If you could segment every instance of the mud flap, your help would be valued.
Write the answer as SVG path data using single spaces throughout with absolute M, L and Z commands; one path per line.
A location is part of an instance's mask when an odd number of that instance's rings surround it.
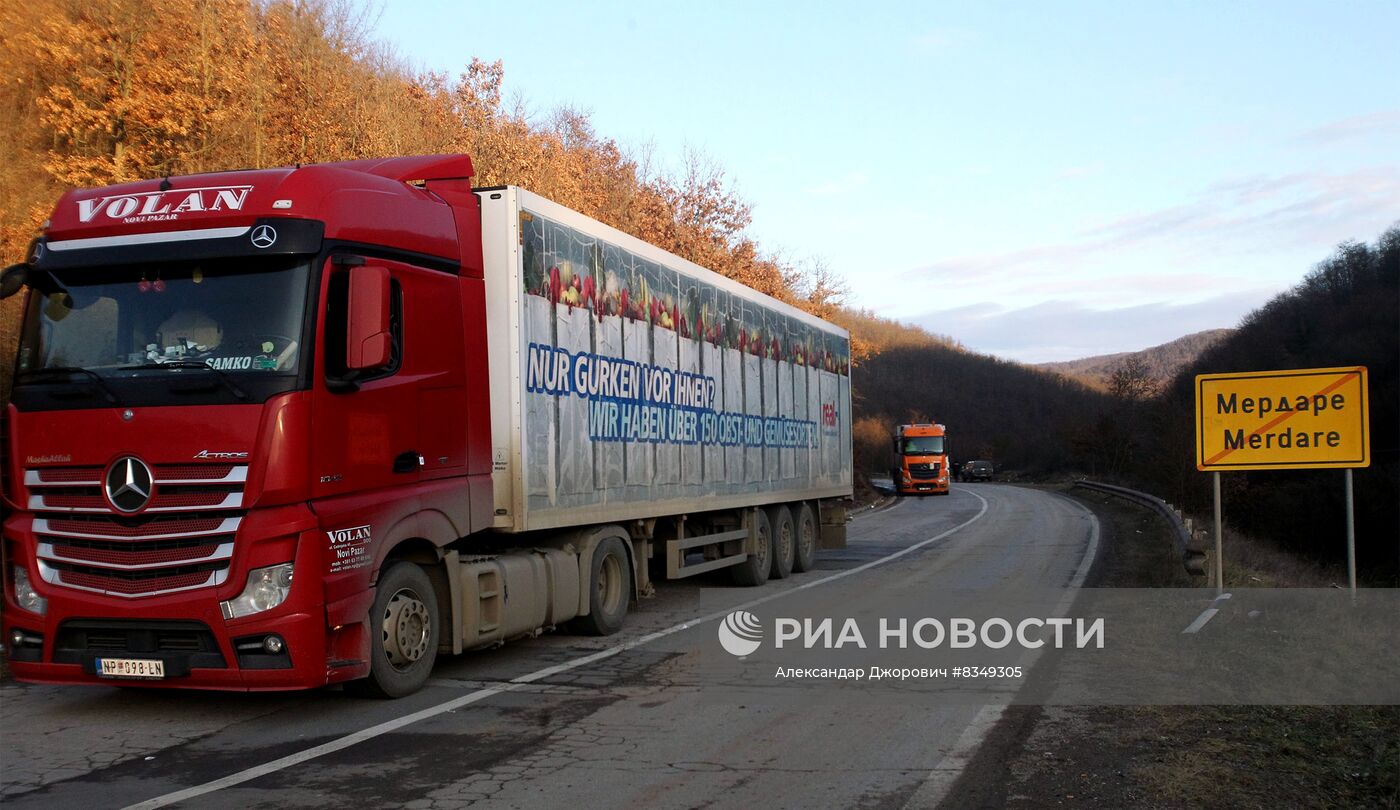
M 819 549 L 843 549 L 847 547 L 847 524 L 849 519 L 848 504 L 844 501 L 825 501 L 820 504 L 820 530 L 818 544 Z

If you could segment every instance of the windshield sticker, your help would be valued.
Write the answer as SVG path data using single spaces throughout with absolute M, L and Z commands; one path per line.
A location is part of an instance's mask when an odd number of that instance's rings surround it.
M 189 343 L 165 347 L 164 354 L 158 351 L 155 344 L 148 344 L 146 353 L 134 352 L 127 355 L 127 362 L 132 365 L 144 363 L 161 364 L 180 361 L 202 359 L 206 365 L 215 370 L 224 371 L 256 370 L 265 371 L 276 371 L 279 366 L 279 358 L 269 353 L 254 356 L 250 355 L 225 357 L 208 357 L 209 347 L 202 344 Z
M 205 362 L 208 366 L 217 370 L 247 370 L 255 367 L 255 361 L 264 359 L 247 356 L 237 357 L 208 358 Z M 267 366 L 257 365 L 256 368 L 267 368 Z M 272 367 L 276 367 L 274 362 Z

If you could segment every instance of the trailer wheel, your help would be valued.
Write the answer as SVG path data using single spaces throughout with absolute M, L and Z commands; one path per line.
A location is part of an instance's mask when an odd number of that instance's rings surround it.
M 589 613 L 572 620 L 569 626 L 576 633 L 601 636 L 614 634 L 620 630 L 629 606 L 630 596 L 628 550 L 618 537 L 607 537 L 595 546 L 590 567 L 591 575 L 586 586 L 590 588 Z
M 371 664 L 369 678 L 351 684 L 354 690 L 369 696 L 384 698 L 399 698 L 417 691 L 428 679 L 436 659 L 440 633 L 440 618 L 435 590 L 427 574 L 417 565 L 404 560 L 390 564 L 381 574 L 370 616 L 371 644 Z
M 767 508 L 772 538 L 773 551 L 770 572 L 770 579 L 783 579 L 790 575 L 794 567 L 795 549 L 796 544 L 794 523 L 789 507 L 780 504 Z
M 804 572 L 814 568 L 817 539 L 817 529 L 815 516 L 810 504 L 803 502 L 798 506 L 795 517 L 795 533 L 793 570 L 797 572 Z
M 771 529 L 767 515 L 762 509 L 753 509 L 751 513 L 758 539 L 756 551 L 743 562 L 730 568 L 732 579 L 735 584 L 746 587 L 759 586 L 766 582 L 770 573 L 773 548 Z

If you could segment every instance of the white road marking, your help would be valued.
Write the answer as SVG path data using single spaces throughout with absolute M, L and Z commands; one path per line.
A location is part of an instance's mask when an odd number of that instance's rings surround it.
M 520 676 L 498 686 L 478 690 L 448 701 L 350 734 L 206 783 L 166 794 L 128 806 L 125 810 L 152 810 L 235 786 L 398 730 L 407 726 L 556 675 L 609 658 L 703 623 L 719 620 L 735 610 L 745 610 L 786 596 L 790 594 L 839 580 L 900 558 L 951 535 L 982 518 L 988 512 L 988 502 L 978 494 L 968 491 L 981 502 L 981 509 L 970 519 L 933 537 L 920 541 L 884 557 L 812 581 L 670 626 L 591 654 Z
M 1194 634 L 1200 631 L 1210 619 L 1219 612 L 1222 602 L 1230 598 L 1232 594 L 1224 593 L 1219 595 L 1212 601 L 1211 606 L 1204 611 L 1187 627 L 1181 632 L 1184 634 Z
M 1004 713 L 1008 703 L 994 703 L 983 706 L 973 718 L 953 746 L 930 772 L 918 789 L 903 806 L 907 809 L 936 807 L 945 799 L 952 787 Z M 1061 495 L 1058 496 L 1086 513 L 1090 520 L 1090 532 L 1085 551 L 1065 593 L 1061 596 L 1052 615 L 1063 617 L 1072 602 L 1076 591 L 1083 585 L 1097 555 L 1100 527 L 1097 517 L 1092 511 L 1076 500 Z M 1027 651 L 1020 661 L 1028 674 L 1041 652 L 1040 648 Z

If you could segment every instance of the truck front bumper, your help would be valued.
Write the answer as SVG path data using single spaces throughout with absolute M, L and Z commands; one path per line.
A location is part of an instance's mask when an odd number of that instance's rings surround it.
M 949 492 L 950 486 L 947 478 L 922 480 L 916 479 L 911 482 L 901 482 L 896 484 L 897 493 L 903 495 L 932 494 L 945 494 Z
M 202 600 L 122 612 L 119 618 L 90 619 L 70 609 L 63 599 L 51 597 L 46 615 L 40 616 L 6 605 L 3 631 L 9 667 L 17 680 L 25 682 L 73 684 L 120 684 L 124 686 L 248 691 L 306 689 L 327 683 L 325 619 L 319 605 L 263 618 L 254 615 L 236 623 L 225 622 L 216 603 L 210 608 L 207 595 Z M 102 659 L 126 661 L 160 661 L 164 676 L 157 678 L 108 677 L 100 674 Z
M 270 560 L 244 555 L 227 585 L 129 598 L 45 583 L 38 575 L 38 562 L 22 528 L 7 524 L 4 567 L 4 609 L 0 619 L 0 636 L 13 677 L 22 682 L 73 684 L 117 684 L 136 687 L 253 691 L 315 688 L 350 672 L 327 664 L 329 659 L 363 657 L 331 653 L 332 641 L 320 582 L 312 575 L 317 569 L 316 546 L 291 539 L 268 542 Z M 227 620 L 219 602 L 238 594 L 250 568 L 294 557 L 295 570 L 308 572 L 291 587 L 284 601 L 269 610 Z M 42 614 L 24 609 L 16 599 L 13 569 L 22 568 L 46 604 Z M 118 670 L 161 673 L 160 677 L 102 675 L 103 661 L 123 664 Z

